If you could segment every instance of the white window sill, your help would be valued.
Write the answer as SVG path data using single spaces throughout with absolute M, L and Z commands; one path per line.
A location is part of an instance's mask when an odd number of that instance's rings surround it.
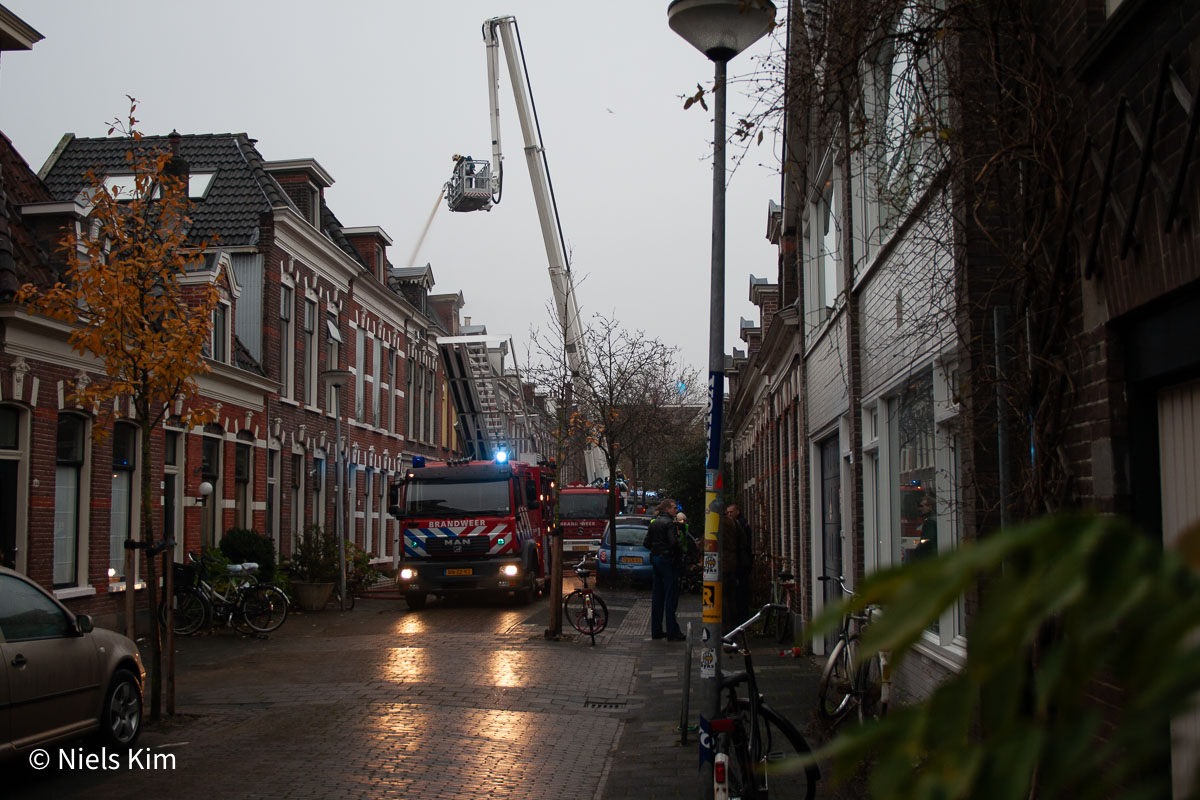
M 967 655 L 965 648 L 954 644 L 946 646 L 941 645 L 934 641 L 932 633 L 927 633 L 922 640 L 916 643 L 913 649 L 934 661 L 951 672 L 958 672 L 965 666 Z
M 278 402 L 294 407 L 300 407 L 299 403 L 293 399 L 288 397 L 281 397 Z
M 95 587 L 89 586 L 58 589 L 53 592 L 56 599 L 65 600 L 88 596 L 93 596 L 97 594 Z

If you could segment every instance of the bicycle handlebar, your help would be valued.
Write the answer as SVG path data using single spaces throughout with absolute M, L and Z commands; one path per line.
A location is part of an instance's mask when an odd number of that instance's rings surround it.
M 764 613 L 768 610 L 773 610 L 785 612 L 789 610 L 786 605 L 768 602 L 751 617 L 721 637 L 723 643 L 731 646 L 735 645 L 735 637 L 743 632 L 761 618 Z

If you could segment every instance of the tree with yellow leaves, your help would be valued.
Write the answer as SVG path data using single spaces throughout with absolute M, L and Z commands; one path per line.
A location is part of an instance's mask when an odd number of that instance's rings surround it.
M 64 279 L 51 287 L 23 286 L 17 298 L 33 311 L 73 325 L 68 341 L 76 352 L 94 357 L 103 365 L 104 378 L 80 383 L 70 400 L 95 415 L 94 435 L 103 436 L 120 408 L 131 408 L 140 429 L 141 463 L 141 548 L 153 547 L 151 433 L 178 400 L 187 402 L 186 422 L 205 422 L 211 413 L 190 403 L 200 393 L 194 376 L 210 371 L 203 355 L 218 294 L 212 283 L 186 284 L 180 278 L 203 264 L 206 242 L 190 242 L 186 167 L 176 155 L 147 151 L 136 128 L 136 100 L 131 97 L 128 121 L 114 120 L 108 134 L 118 131 L 129 140 L 126 161 L 133 178 L 123 186 L 106 185 L 105 175 L 94 169 L 85 174 L 92 223 L 89 236 L 70 232 L 61 241 L 66 260 Z M 125 541 L 125 601 L 126 633 L 132 638 L 135 632 L 135 550 L 132 538 Z M 162 684 L 158 625 L 151 623 L 152 657 L 151 718 L 158 718 Z M 149 618 L 157 620 L 155 558 L 146 558 Z

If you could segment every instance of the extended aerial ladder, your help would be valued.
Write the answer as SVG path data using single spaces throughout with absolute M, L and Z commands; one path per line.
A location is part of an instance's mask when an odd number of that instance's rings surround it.
M 582 338 L 582 328 L 551 181 L 515 17 L 507 16 L 489 19 L 483 23 L 483 37 L 486 46 L 492 140 L 491 162 L 458 156 L 452 177 L 446 185 L 446 200 L 451 211 L 464 212 L 489 209 L 501 200 L 503 188 L 503 158 L 501 144 L 499 112 L 499 50 L 502 43 L 524 142 L 524 149 L 548 261 L 554 301 L 562 330 L 566 360 L 575 387 L 587 379 L 588 371 Z M 590 446 L 584 453 L 588 481 L 592 483 L 607 473 L 600 451 Z M 465 344 L 461 356 L 443 349 L 443 360 L 465 357 Z

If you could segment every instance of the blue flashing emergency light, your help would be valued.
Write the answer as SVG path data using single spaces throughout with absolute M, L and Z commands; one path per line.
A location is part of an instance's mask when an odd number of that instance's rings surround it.
M 425 467 L 426 463 L 426 459 L 424 456 L 416 455 L 412 457 L 412 468 L 421 468 Z
M 506 463 L 508 459 L 508 455 L 504 450 L 496 451 L 494 459 L 496 463 L 501 464 Z

